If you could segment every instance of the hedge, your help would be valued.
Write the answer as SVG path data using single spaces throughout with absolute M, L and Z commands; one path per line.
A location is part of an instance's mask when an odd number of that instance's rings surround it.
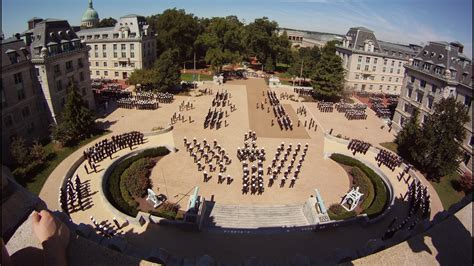
M 351 174 L 353 177 L 353 186 L 358 187 L 359 187 L 359 191 L 364 194 L 362 197 L 362 202 L 361 207 L 360 205 L 361 210 L 366 210 L 372 203 L 375 197 L 374 185 L 364 172 L 359 168 L 354 166 L 351 170 Z
M 355 215 L 357 214 L 353 211 L 348 211 L 345 209 L 339 204 L 334 204 L 330 206 L 328 210 L 328 214 L 331 220 L 342 220 L 357 216 Z
M 373 170 L 361 162 L 351 157 L 340 154 L 332 154 L 330 158 L 341 164 L 354 167 L 357 167 L 362 170 L 365 174 L 371 181 L 374 187 L 374 193 L 375 197 L 371 205 L 363 211 L 368 215 L 369 218 L 373 218 L 377 216 L 383 212 L 388 202 L 389 198 L 388 192 L 384 182 L 382 181 L 381 177 L 376 174 Z
M 124 199 L 121 192 L 120 186 L 121 177 L 124 171 L 128 169 L 132 163 L 142 158 L 151 157 L 166 156 L 169 152 L 168 148 L 163 147 L 156 148 L 148 149 L 130 158 L 126 159 L 117 165 L 112 171 L 107 180 L 105 194 L 106 197 L 112 205 L 120 211 L 135 218 L 138 213 L 137 204 L 134 200 L 133 203 L 128 199 Z

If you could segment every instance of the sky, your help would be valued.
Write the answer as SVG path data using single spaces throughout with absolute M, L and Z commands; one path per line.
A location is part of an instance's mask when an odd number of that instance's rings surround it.
M 171 8 L 185 9 L 187 13 L 192 13 L 199 17 L 208 17 L 236 15 L 247 24 L 257 18 L 265 16 L 278 22 L 280 27 L 343 34 L 347 33 L 349 27 L 363 26 L 373 30 L 378 39 L 405 44 L 411 43 L 420 44 L 425 44 L 429 41 L 459 41 L 465 45 L 465 54 L 472 58 L 472 0 L 94 0 L 94 7 L 99 14 L 100 18 L 112 17 L 116 18 L 132 13 L 146 16 L 161 13 L 166 9 Z M 73 25 L 79 25 L 83 13 L 88 5 L 88 0 L 2 0 L 2 30 L 6 36 L 11 36 L 15 33 L 26 30 L 27 20 L 33 17 L 66 19 Z

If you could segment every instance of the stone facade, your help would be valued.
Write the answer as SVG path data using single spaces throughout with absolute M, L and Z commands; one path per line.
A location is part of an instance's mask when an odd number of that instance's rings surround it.
M 89 57 L 90 65 L 90 74 L 92 78 L 102 78 L 126 80 L 135 69 L 147 68 L 152 66 L 156 58 L 156 40 L 154 35 L 143 16 L 133 15 L 129 15 L 120 18 L 114 27 L 100 28 L 82 30 L 77 33 L 83 43 L 90 47 Z
M 444 97 L 454 97 L 468 108 L 469 112 L 470 120 L 465 126 L 467 133 L 462 146 L 465 152 L 465 156 L 461 166 L 467 168 L 472 172 L 472 148 L 474 144 L 472 129 L 472 61 L 462 53 L 463 48 L 462 44 L 457 43 L 437 42 L 429 42 L 409 64 L 405 65 L 406 73 L 403 83 L 402 90 L 393 120 L 393 125 L 395 130 L 400 130 L 403 124 L 405 124 L 417 108 L 419 112 L 420 124 L 424 121 L 429 114 L 433 112 L 433 108 L 434 104 Z
M 404 75 L 404 64 L 408 63 L 408 60 L 414 56 L 419 48 L 417 45 L 403 45 L 381 41 L 376 39 L 373 31 L 362 27 L 350 29 L 343 40 L 341 45 L 336 45 L 336 53 L 343 61 L 343 65 L 346 71 L 346 87 L 351 90 L 358 91 L 363 91 L 371 93 L 383 93 L 396 95 L 400 94 L 402 84 Z

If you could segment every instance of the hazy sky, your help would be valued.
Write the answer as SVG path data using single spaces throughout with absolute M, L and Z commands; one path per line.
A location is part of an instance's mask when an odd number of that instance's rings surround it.
M 146 16 L 159 13 L 168 8 L 181 8 L 200 17 L 206 17 L 236 15 L 247 23 L 258 17 L 266 16 L 278 22 L 281 27 L 285 27 L 301 29 L 345 34 L 350 27 L 357 26 L 363 26 L 374 30 L 377 38 L 388 41 L 403 43 L 424 43 L 435 40 L 453 41 L 457 40 L 465 45 L 465 52 L 468 56 L 472 57 L 472 0 L 250 0 L 94 0 L 94 8 L 98 11 L 100 18 L 111 17 L 117 18 L 124 15 L 132 13 Z M 2 0 L 2 29 L 6 36 L 10 36 L 16 32 L 21 32 L 25 30 L 27 20 L 35 16 L 45 18 L 56 18 L 67 19 L 73 25 L 79 25 L 81 17 L 88 4 L 88 0 Z

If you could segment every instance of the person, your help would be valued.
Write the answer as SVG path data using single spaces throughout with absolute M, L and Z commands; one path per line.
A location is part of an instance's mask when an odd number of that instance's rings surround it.
M 61 221 L 46 210 L 42 210 L 39 212 L 33 211 L 30 217 L 34 234 L 41 244 L 43 248 L 43 252 L 33 248 L 26 248 L 17 252 L 10 257 L 6 249 L 2 240 L 2 265 L 10 266 L 11 265 L 37 265 L 32 261 L 39 259 L 34 256 L 41 254 L 44 260 L 44 265 L 67 265 L 66 250 L 69 243 L 70 235 L 69 229 Z

